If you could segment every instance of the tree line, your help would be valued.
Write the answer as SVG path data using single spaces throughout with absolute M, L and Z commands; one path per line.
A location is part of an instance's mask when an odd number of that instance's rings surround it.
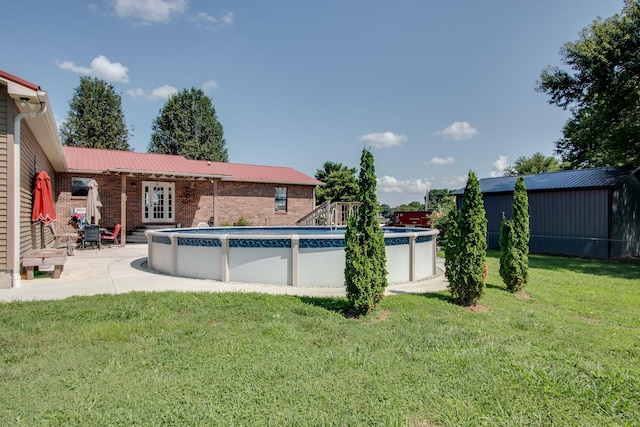
M 153 153 L 180 155 L 190 159 L 226 162 L 229 160 L 222 126 L 218 119 L 211 99 L 201 90 L 192 87 L 181 91 L 169 97 L 152 124 L 152 134 L 146 150 Z M 83 76 L 70 101 L 68 114 L 60 129 L 60 137 L 64 145 L 93 148 L 131 151 L 129 141 L 133 133 L 127 127 L 121 103 L 121 97 L 112 85 L 101 79 Z

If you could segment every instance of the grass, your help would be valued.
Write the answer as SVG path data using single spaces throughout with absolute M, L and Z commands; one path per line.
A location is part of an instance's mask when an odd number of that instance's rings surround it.
M 162 293 L 138 293 L 116 296 L 74 297 L 63 301 L 0 303 L 0 425 L 180 425 L 197 426 L 220 425 L 399 425 L 424 426 L 499 425 L 640 425 L 640 263 L 531 256 L 531 278 L 524 296 L 507 293 L 498 275 L 498 253 L 489 253 L 489 285 L 480 303 L 488 310 L 477 313 L 453 304 L 447 292 L 386 297 L 376 312 L 362 319 L 345 319 L 346 298 L 308 298 L 254 294 Z

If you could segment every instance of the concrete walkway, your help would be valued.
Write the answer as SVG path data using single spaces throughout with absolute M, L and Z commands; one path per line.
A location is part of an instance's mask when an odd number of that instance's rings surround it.
M 103 294 L 120 294 L 135 291 L 247 292 L 326 297 L 346 296 L 343 288 L 313 288 L 229 282 L 225 283 L 212 280 L 179 278 L 158 273 L 146 268 L 147 254 L 147 244 L 131 244 L 124 247 L 107 247 L 100 250 L 95 249 L 75 250 L 73 256 L 68 257 L 60 279 L 53 279 L 52 275 L 46 274 L 37 277 L 33 280 L 22 280 L 20 288 L 0 289 L 0 301 L 58 300 L 73 296 L 83 296 Z M 446 290 L 447 282 L 443 274 L 444 268 L 442 260 L 438 260 L 437 265 L 438 273 L 434 279 L 390 286 L 386 290 L 387 295 L 410 293 L 416 294 Z

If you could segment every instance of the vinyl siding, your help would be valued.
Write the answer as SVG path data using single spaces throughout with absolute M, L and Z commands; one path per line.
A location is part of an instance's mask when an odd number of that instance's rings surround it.
M 8 209 L 9 205 L 8 200 L 8 141 L 7 135 L 8 133 L 8 120 L 9 110 L 8 105 L 9 99 L 6 90 L 6 86 L 0 84 L 0 288 L 8 288 L 11 284 L 11 280 L 8 262 Z
M 50 244 L 54 240 L 49 227 L 41 227 L 38 225 L 32 225 L 31 220 L 32 204 L 32 194 L 35 177 L 39 171 L 46 171 L 52 179 L 52 191 L 55 196 L 55 172 L 51 164 L 35 139 L 28 125 L 28 120 L 21 120 L 21 173 L 20 184 L 21 188 L 20 197 L 21 201 L 20 208 L 20 252 L 21 254 L 30 249 L 41 247 L 41 230 L 44 230 L 45 236 L 45 246 Z

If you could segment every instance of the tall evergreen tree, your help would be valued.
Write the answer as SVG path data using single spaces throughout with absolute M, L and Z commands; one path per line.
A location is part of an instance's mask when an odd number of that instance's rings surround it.
M 148 146 L 148 152 L 166 154 L 181 155 L 189 159 L 225 162 L 229 160 L 225 141 L 223 135 L 223 128 L 217 118 L 215 109 L 210 98 L 200 89 L 190 88 L 170 96 L 157 117 L 153 122 L 151 140 Z
M 79 85 L 75 90 L 73 96 L 69 103 L 69 111 L 66 119 L 59 130 L 63 145 L 129 151 L 130 149 L 128 142 L 130 136 L 126 126 L 121 104 L 121 96 L 115 92 L 114 87 L 103 80 L 86 76 L 82 76 Z
M 509 291 L 516 292 L 522 289 L 527 282 L 528 278 L 528 260 L 530 233 L 529 228 L 528 197 L 524 177 L 519 177 L 516 181 L 514 189 L 513 211 L 511 219 L 506 219 L 503 215 L 500 238 L 499 242 L 501 254 L 500 259 L 500 274 Z
M 379 208 L 376 195 L 376 179 L 373 154 L 367 149 L 363 149 L 358 180 L 360 205 L 357 217 L 351 217 L 348 223 L 345 236 L 345 281 L 347 296 L 353 309 L 356 314 L 365 314 L 371 311 L 382 298 L 388 283 L 386 265 L 386 251 L 383 232 L 378 222 Z
M 453 264 L 445 267 L 449 283 L 448 288 L 455 300 L 460 304 L 466 306 L 475 305 L 482 295 L 485 287 L 487 236 L 487 221 L 479 182 L 474 172 L 470 171 L 463 197 L 463 205 L 460 214 L 450 214 L 450 219 L 456 223 L 450 225 L 445 249 L 455 253 L 446 254 L 446 261 Z

